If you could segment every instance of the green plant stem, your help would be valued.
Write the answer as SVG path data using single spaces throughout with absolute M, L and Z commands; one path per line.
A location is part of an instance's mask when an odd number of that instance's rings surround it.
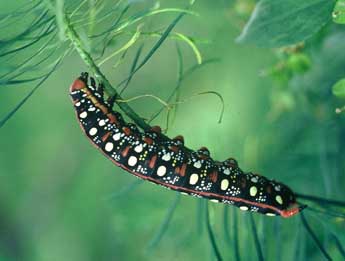
M 207 230 L 210 242 L 215 256 L 217 260 L 218 261 L 222 261 L 223 259 L 220 253 L 219 249 L 217 245 L 215 236 L 213 231 L 212 228 L 210 220 L 209 213 L 208 203 L 207 201 L 205 205 L 206 209 L 206 214 L 205 219 L 206 217 L 206 222 Z
M 310 226 L 305 218 L 303 213 L 304 212 L 300 213 L 300 217 L 303 225 L 307 231 L 308 233 L 312 238 L 322 253 L 327 260 L 332 260 L 332 259 L 318 238 L 315 233 Z
M 251 213 L 250 212 L 249 219 L 250 223 L 254 240 L 256 250 L 258 258 L 259 261 L 264 261 L 263 252 L 262 254 L 262 249 L 258 235 L 254 219 Z
M 82 59 L 90 69 L 95 76 L 98 81 L 104 83 L 105 93 L 110 97 L 116 96 L 116 99 L 123 100 L 119 94 L 112 86 L 108 80 L 105 76 L 100 70 L 94 61 L 91 56 L 83 47 L 79 36 L 72 25 L 67 14 L 64 14 L 64 23 L 66 27 L 66 36 L 69 38 Z M 149 130 L 150 126 L 126 103 L 118 103 L 115 101 L 122 111 L 140 127 L 145 130 Z

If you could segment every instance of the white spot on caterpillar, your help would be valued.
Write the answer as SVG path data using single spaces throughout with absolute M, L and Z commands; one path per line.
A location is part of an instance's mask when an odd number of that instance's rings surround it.
M 196 161 L 194 164 L 194 167 L 199 169 L 200 167 L 201 169 L 201 162 L 200 161 Z
M 113 135 L 113 139 L 116 141 L 120 140 L 121 136 L 121 134 L 119 133 L 117 133 Z
M 90 129 L 89 132 L 90 135 L 93 136 L 97 133 L 97 128 L 94 127 Z
M 108 152 L 111 152 L 112 151 L 114 147 L 113 143 L 109 142 L 107 142 L 105 146 L 105 150 Z
M 164 166 L 160 166 L 157 170 L 157 175 L 161 177 L 165 175 L 166 173 L 166 167 Z
M 258 181 L 258 178 L 254 176 L 254 177 L 251 178 L 251 181 L 255 183 L 259 182 Z
M 87 117 L 87 112 L 85 111 L 81 113 L 80 114 L 79 116 L 81 116 L 79 117 L 83 119 Z
M 128 160 L 128 165 L 131 166 L 135 166 L 137 163 L 137 158 L 134 156 L 130 156 Z
M 221 182 L 221 190 L 226 190 L 228 188 L 229 184 L 229 183 L 228 179 L 223 179 Z
M 228 169 L 226 169 L 222 172 L 226 175 L 230 175 L 230 170 Z
M 165 161 L 169 161 L 171 158 L 170 153 L 167 153 L 163 155 L 162 159 Z
M 248 209 L 248 207 L 246 206 L 240 206 L 239 208 L 243 211 L 247 211 Z
M 276 216 L 276 214 L 272 213 L 266 213 L 267 216 Z
M 78 107 L 82 104 L 79 102 L 78 102 L 74 105 L 77 107 Z
M 138 153 L 142 152 L 143 148 L 142 144 L 140 144 L 138 145 L 133 149 Z
M 250 189 L 250 194 L 252 197 L 256 196 L 256 195 L 258 191 L 256 186 L 252 186 Z
M 88 111 L 95 111 L 97 109 L 94 107 L 90 107 L 89 106 Z
M 198 181 L 199 177 L 197 173 L 196 175 L 195 173 L 191 175 L 189 181 L 189 182 L 191 185 L 195 185 Z
M 277 185 L 274 187 L 276 191 L 280 191 L 281 189 L 279 185 Z
M 281 206 L 283 203 L 283 201 L 281 196 L 279 195 L 278 194 L 275 198 L 275 199 Z
M 101 119 L 98 124 L 100 125 L 98 126 L 104 126 L 106 124 L 104 119 Z
M 219 203 L 219 200 L 217 199 L 210 199 L 211 202 Z

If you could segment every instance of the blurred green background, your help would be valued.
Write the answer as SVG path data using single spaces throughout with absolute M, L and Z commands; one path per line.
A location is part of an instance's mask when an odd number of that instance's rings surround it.
M 79 128 L 68 93 L 68 87 L 81 72 L 89 70 L 77 53 L 73 52 L 63 60 L 62 64 L 1 129 L 0 149 L 0 260 L 214 260 L 205 224 L 204 202 L 195 198 L 182 196 L 166 231 L 155 247 L 148 247 L 157 234 L 169 208 L 175 199 L 176 193 L 146 182 L 117 195 L 136 181 L 134 177 L 113 165 L 90 144 Z M 255 5 L 253 1 L 201 1 L 196 2 L 192 8 L 200 16 L 185 16 L 173 30 L 201 40 L 196 42 L 204 60 L 217 57 L 219 61 L 202 66 L 182 82 L 180 96 L 185 102 L 179 106 L 167 132 L 170 137 L 182 134 L 188 147 L 195 149 L 206 145 L 215 159 L 224 160 L 229 157 L 235 157 L 243 170 L 249 170 L 283 182 L 297 192 L 335 199 L 344 199 L 344 115 L 333 113 L 343 103 L 331 95 L 331 85 L 345 75 L 345 56 L 342 45 L 345 33 L 341 26 L 329 25 L 308 41 L 302 49 L 289 50 L 262 48 L 235 42 Z M 267 260 L 323 260 L 323 256 L 303 227 L 298 216 L 289 220 L 253 215 L 264 256 Z M 167 39 L 143 68 L 133 78 L 123 97 L 128 98 L 151 93 L 165 100 L 176 85 L 179 66 L 175 40 Z M 248 214 L 229 207 L 229 239 L 224 231 L 224 205 L 209 203 L 210 220 L 220 252 L 225 260 L 234 260 L 234 230 L 238 231 L 238 243 L 242 260 L 257 260 L 257 255 Z M 306 214 L 319 239 L 336 260 L 341 260 L 341 256 L 331 236 L 345 233 L 343 219 L 334 219 L 310 212 Z M 36 84 L 28 82 L 23 84 L 0 86 L 1 114 L 3 118 Z M 116 58 L 100 67 L 114 86 L 128 75 L 139 42 L 132 47 L 120 65 L 113 69 Z M 146 31 L 164 30 L 175 17 L 177 13 L 166 13 L 146 18 L 144 23 Z M 145 119 L 162 106 L 155 99 L 143 98 L 130 103 L 131 107 Z M 3 28 L 3 40 L 13 32 L 25 30 L 30 15 Z M 185 69 L 195 65 L 196 59 L 190 47 L 183 42 L 179 42 L 182 52 Z M 131 1 L 131 8 L 125 17 L 153 6 L 154 1 Z M 22 52 L 2 58 L 3 72 L 21 60 L 26 53 Z M 25 1 L 0 3 L 2 17 L 22 6 Z M 222 105 L 215 95 L 190 96 L 207 91 L 216 91 L 223 97 L 225 108 L 222 123 L 217 123 Z M 143 37 L 144 46 L 143 53 L 147 53 L 158 37 Z M 162 1 L 161 7 L 183 7 L 187 4 L 178 1 Z M 165 126 L 167 116 L 164 112 L 152 124 Z M 129 40 L 126 35 L 113 43 L 117 48 Z M 101 32 L 107 25 L 96 25 L 90 31 Z M 27 75 L 42 75 L 34 67 Z M 98 42 L 89 42 L 92 50 Z M 62 44 L 69 46 L 66 38 Z M 96 12 L 96 19 L 103 15 Z M 128 31 L 135 31 L 135 24 Z M 85 8 L 91 8 L 93 0 Z M 234 216 L 239 223 L 234 225 Z M 60 0 L 51 4 L 58 5 Z

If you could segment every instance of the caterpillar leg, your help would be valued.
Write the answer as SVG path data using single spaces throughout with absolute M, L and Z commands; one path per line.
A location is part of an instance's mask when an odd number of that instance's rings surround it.
M 100 83 L 98 86 L 97 91 L 101 96 L 103 100 L 104 98 L 104 87 L 103 83 Z
M 80 77 L 78 78 L 83 81 L 84 81 L 85 84 L 89 83 L 88 82 L 89 74 L 86 72 L 82 72 Z
M 109 107 L 109 108 L 113 108 L 116 98 L 116 95 L 115 95 L 113 96 L 112 96 L 107 99 L 107 103 Z
M 92 77 L 90 77 L 90 83 L 93 88 L 96 89 L 96 82 L 94 78 Z

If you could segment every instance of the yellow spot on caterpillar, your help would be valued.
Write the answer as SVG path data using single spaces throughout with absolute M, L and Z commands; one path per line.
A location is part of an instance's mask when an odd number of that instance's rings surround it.
M 283 201 L 281 196 L 279 195 L 278 194 L 275 198 L 275 199 L 281 206 L 283 203 Z
M 226 190 L 227 189 L 229 185 L 229 181 L 227 179 L 223 179 L 221 182 L 221 190 Z
M 256 196 L 257 192 L 258 191 L 256 186 L 252 186 L 250 189 L 250 194 L 252 197 Z
M 189 181 L 189 182 L 191 185 L 195 185 L 198 181 L 199 177 L 197 173 L 196 175 L 195 173 L 191 175 Z
M 166 167 L 164 166 L 160 166 L 157 170 L 157 175 L 161 177 L 165 175 L 166 173 Z
M 89 96 L 88 98 L 92 101 L 93 104 L 98 104 L 99 103 L 97 99 L 93 96 Z

